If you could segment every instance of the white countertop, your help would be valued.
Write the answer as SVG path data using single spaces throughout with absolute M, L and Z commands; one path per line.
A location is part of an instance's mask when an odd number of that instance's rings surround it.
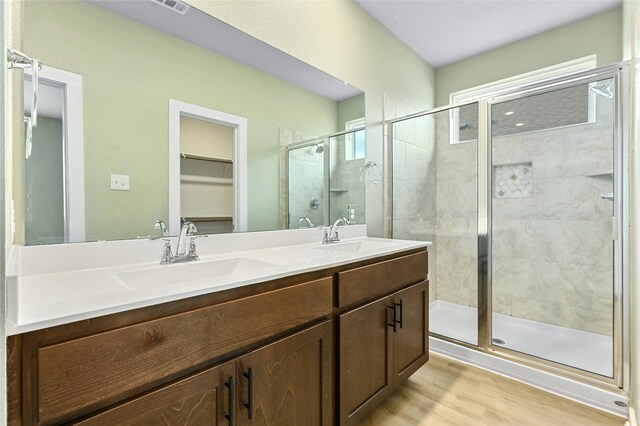
M 200 260 L 180 264 L 160 265 L 159 260 L 163 245 L 162 241 L 141 240 L 26 247 L 20 246 L 13 247 L 8 266 L 8 309 L 7 334 L 12 335 L 114 313 L 257 283 L 293 275 L 332 267 L 431 245 L 429 242 L 368 238 L 364 224 L 341 228 L 342 242 L 329 245 L 320 244 L 320 233 L 318 229 L 259 232 L 240 234 L 213 235 L 197 241 Z

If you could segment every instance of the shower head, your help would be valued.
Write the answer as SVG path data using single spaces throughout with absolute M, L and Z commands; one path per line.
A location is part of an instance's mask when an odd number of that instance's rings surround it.
M 324 149 L 324 144 L 316 144 L 312 146 L 310 151 L 312 155 L 313 154 L 318 154 L 323 153 Z
M 614 94 L 612 87 L 613 79 L 609 79 L 600 81 L 594 83 L 589 87 L 592 92 L 605 97 L 612 100 Z

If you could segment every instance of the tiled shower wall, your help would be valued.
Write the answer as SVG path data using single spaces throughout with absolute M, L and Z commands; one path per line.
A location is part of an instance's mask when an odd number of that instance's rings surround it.
M 365 223 L 365 185 L 360 179 L 360 169 L 364 163 L 364 159 L 345 160 L 345 145 L 346 141 L 344 136 L 334 138 L 330 139 L 331 148 L 330 173 L 330 186 L 329 190 L 330 204 L 330 214 L 329 223 L 332 224 L 339 218 L 345 217 L 349 218 L 347 206 L 352 206 L 355 211 L 355 219 L 349 220 L 355 224 L 360 224 Z
M 463 143 L 451 144 L 452 136 L 449 131 L 450 119 L 450 112 L 446 111 L 436 114 L 437 127 L 436 138 L 436 185 L 437 236 L 435 245 L 438 261 L 437 279 L 438 283 L 438 299 L 471 307 L 477 307 L 477 265 L 478 261 L 477 250 L 477 216 L 478 212 L 477 195 L 477 139 Z M 466 113 L 477 116 L 477 105 L 465 106 Z M 467 129 L 467 132 L 477 137 L 477 129 Z
M 393 134 L 393 175 L 392 179 L 393 193 L 393 214 L 392 221 L 393 237 L 403 239 L 429 241 L 435 242 L 436 207 L 435 198 L 436 191 L 435 132 L 435 118 L 430 116 L 400 122 L 394 125 Z M 430 301 L 437 299 L 438 288 L 437 284 L 438 254 L 432 246 L 429 256 L 430 284 Z M 396 116 L 402 116 L 415 112 L 408 107 L 400 105 L 394 105 L 394 112 Z
M 493 193 L 492 205 L 493 225 L 493 311 L 523 318 L 606 335 L 612 334 L 613 251 L 612 226 L 613 203 L 599 196 L 613 191 L 612 175 L 613 155 L 613 101 L 602 97 L 597 97 L 597 120 L 592 123 L 534 132 L 493 138 L 493 170 L 503 165 L 530 164 L 532 176 L 532 194 L 524 197 L 503 197 Z
M 315 226 L 324 225 L 324 153 L 316 153 L 314 147 L 306 147 L 293 150 L 289 152 L 289 163 L 288 177 L 289 187 L 288 191 L 289 221 L 289 229 L 298 229 L 298 221 L 300 217 L 306 217 L 310 219 Z M 318 202 L 317 208 L 312 208 L 311 201 L 314 197 Z
M 499 188 L 512 188 L 501 194 L 492 194 L 493 308 L 495 312 L 566 327 L 608 335 L 612 332 L 612 286 L 613 248 L 611 236 L 612 201 L 600 199 L 600 195 L 612 192 L 613 135 L 612 131 L 613 101 L 598 96 L 596 121 L 591 123 L 492 138 L 493 166 L 508 177 L 515 175 L 521 180 L 516 186 L 507 181 Z M 431 300 L 441 300 L 473 307 L 477 306 L 477 140 L 451 144 L 449 111 L 396 124 L 394 128 L 393 151 L 393 237 L 433 241 L 434 245 L 430 250 Z

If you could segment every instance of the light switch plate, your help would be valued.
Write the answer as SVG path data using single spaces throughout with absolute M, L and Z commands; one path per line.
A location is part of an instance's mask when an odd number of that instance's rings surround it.
M 111 184 L 110 186 L 111 190 L 122 191 L 129 191 L 130 188 L 129 183 L 129 175 L 119 175 L 111 174 Z

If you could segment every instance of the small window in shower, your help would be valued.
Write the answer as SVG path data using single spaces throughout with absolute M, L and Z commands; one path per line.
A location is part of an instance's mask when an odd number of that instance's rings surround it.
M 354 119 L 345 123 L 345 130 L 357 130 L 346 135 L 345 144 L 345 160 L 365 159 L 365 135 L 364 128 L 365 122 L 364 118 Z
M 493 108 L 491 120 L 493 137 L 510 135 L 576 125 L 591 123 L 595 121 L 596 95 L 599 89 L 592 84 L 573 87 L 559 96 L 557 91 L 548 92 L 527 98 L 524 105 L 523 100 L 501 103 L 499 110 Z M 450 93 L 450 103 L 458 103 L 491 97 L 498 93 L 574 73 L 588 70 L 597 67 L 597 54 L 563 63 L 456 92 Z M 450 144 L 475 141 L 474 135 L 477 134 L 477 115 L 465 113 L 465 108 L 450 110 Z

